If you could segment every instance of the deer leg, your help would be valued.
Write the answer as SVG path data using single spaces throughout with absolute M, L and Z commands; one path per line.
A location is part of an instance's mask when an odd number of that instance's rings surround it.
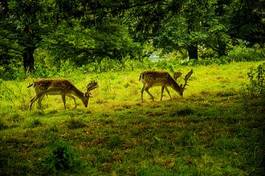
M 141 99 L 143 103 L 143 95 L 145 88 L 145 84 L 141 90 Z
M 30 101 L 30 107 L 29 105 L 30 111 L 31 111 L 33 103 L 34 103 L 37 96 L 33 97 Z
M 73 99 L 75 104 L 74 110 L 75 109 L 76 109 L 77 106 L 75 97 L 71 95 L 66 95 L 69 97 Z
M 66 103 L 65 94 L 62 94 L 62 98 L 64 106 L 65 111 L 66 109 Z
M 161 96 L 160 101 L 162 101 L 164 91 L 165 87 L 166 86 L 162 86 L 161 91 Z
M 146 87 L 145 90 L 150 96 L 152 100 L 153 101 L 154 101 L 154 97 L 153 96 L 149 91 L 149 87 Z
M 40 98 L 42 98 L 45 94 L 53 91 L 57 89 L 50 89 L 48 90 L 47 90 L 40 92 L 33 98 L 32 98 L 30 102 L 31 102 L 30 105 L 30 111 L 32 108 L 32 104 L 33 106 L 34 102 Z
M 32 108 L 32 106 L 35 102 L 37 100 L 44 96 L 44 94 L 47 92 L 45 91 L 43 92 L 41 92 L 37 94 L 34 98 L 32 98 L 30 102 L 31 102 L 30 105 L 30 111 Z
M 41 109 L 42 109 L 42 104 L 41 103 L 44 97 L 44 95 L 42 96 L 38 99 L 38 108 Z
M 165 87 L 166 90 L 170 98 L 171 100 L 172 98 L 169 91 L 167 87 Z

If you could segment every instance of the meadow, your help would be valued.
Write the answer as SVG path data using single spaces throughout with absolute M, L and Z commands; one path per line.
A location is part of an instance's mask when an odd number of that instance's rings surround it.
M 165 94 L 163 101 L 159 101 L 161 88 L 157 87 L 150 90 L 155 97 L 155 102 L 151 101 L 148 95 L 144 94 L 144 104 L 140 99 L 140 92 L 142 84 L 139 80 L 139 74 L 145 69 L 137 69 L 122 71 L 110 71 L 99 73 L 74 71 L 65 73 L 56 77 L 68 79 L 81 90 L 84 91 L 87 83 L 95 79 L 100 86 L 91 92 L 93 96 L 89 102 L 89 107 L 85 108 L 81 101 L 77 99 L 78 107 L 73 109 L 74 103 L 71 99 L 67 99 L 67 110 L 65 110 L 60 96 L 48 96 L 43 99 L 43 110 L 38 110 L 36 104 L 30 112 L 28 108 L 30 99 L 35 95 L 34 89 L 26 87 L 38 78 L 30 77 L 22 80 L 10 81 L 0 80 L 0 175 L 137 175 L 141 176 L 150 175 L 205 175 L 209 176 L 230 175 L 238 176 L 253 175 L 264 175 L 264 135 L 264 105 L 255 99 L 250 99 L 244 95 L 246 85 L 248 81 L 247 74 L 252 67 L 256 67 L 263 62 L 232 62 L 228 64 L 193 65 L 189 66 L 174 65 L 174 69 L 186 73 L 191 69 L 195 71 L 182 98 L 171 89 L 172 100 Z

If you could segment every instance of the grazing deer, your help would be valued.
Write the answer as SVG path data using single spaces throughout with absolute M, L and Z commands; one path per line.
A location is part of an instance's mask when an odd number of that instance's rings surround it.
M 145 90 L 150 96 L 153 101 L 154 101 L 154 97 L 153 96 L 149 91 L 150 88 L 156 86 L 162 86 L 161 92 L 161 96 L 160 101 L 162 100 L 163 96 L 164 89 L 165 89 L 170 97 L 171 99 L 171 96 L 167 87 L 171 87 L 172 88 L 177 92 L 178 92 L 180 96 L 183 96 L 183 93 L 187 84 L 188 80 L 191 76 L 193 74 L 193 70 L 189 71 L 191 72 L 188 72 L 184 79 L 185 81 L 184 85 L 180 84 L 180 85 L 176 82 L 177 80 L 182 74 L 181 72 L 175 72 L 174 75 L 174 79 L 172 78 L 168 72 L 149 71 L 141 72 L 139 80 L 143 82 L 143 87 L 141 91 L 141 98 L 143 103 L 143 94 Z
M 71 83 L 67 80 L 38 80 L 40 81 L 36 81 L 28 86 L 28 88 L 32 86 L 35 88 L 36 96 L 30 100 L 30 111 L 32 108 L 33 103 L 38 100 L 38 104 L 40 109 L 42 100 L 45 95 L 61 95 L 64 105 L 64 109 L 66 109 L 66 101 L 65 97 L 67 96 L 73 99 L 75 104 L 75 109 L 77 106 L 76 101 L 74 96 L 75 96 L 82 100 L 83 103 L 85 107 L 87 107 L 89 98 L 91 97 L 90 91 L 98 87 L 98 86 L 97 82 L 93 81 L 88 84 L 87 87 L 87 91 L 84 93 L 79 90 Z

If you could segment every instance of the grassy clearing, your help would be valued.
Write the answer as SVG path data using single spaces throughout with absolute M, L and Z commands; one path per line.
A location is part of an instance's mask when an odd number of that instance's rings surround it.
M 27 111 L 29 99 L 34 95 L 34 90 L 25 88 L 33 80 L 30 79 L 20 82 L 10 81 L 1 83 L 1 101 L 0 136 L 1 140 L 0 151 L 0 175 L 136 175 L 253 175 L 264 175 L 262 164 L 264 153 L 263 133 L 264 127 L 264 105 L 255 103 L 248 103 L 250 107 L 246 110 L 240 93 L 243 84 L 247 82 L 246 75 L 250 67 L 258 65 L 260 62 L 247 62 L 243 63 L 232 63 L 228 65 L 217 65 L 193 67 L 194 71 L 190 84 L 182 99 L 171 91 L 174 96 L 173 101 L 166 97 L 159 103 L 160 88 L 150 89 L 157 99 L 153 103 L 145 93 L 145 103 L 140 103 L 140 90 L 142 85 L 138 80 L 141 70 L 130 72 L 116 72 L 96 74 L 78 74 L 64 75 L 83 91 L 87 82 L 93 79 L 98 81 L 100 87 L 94 92 L 88 109 L 84 108 L 80 101 L 78 101 L 78 109 L 72 110 L 74 104 L 71 99 L 67 99 L 68 110 L 64 111 L 61 97 L 49 96 L 43 101 L 44 111 L 37 110 L 35 105 L 33 112 Z M 178 67 L 177 69 L 188 72 L 192 67 Z

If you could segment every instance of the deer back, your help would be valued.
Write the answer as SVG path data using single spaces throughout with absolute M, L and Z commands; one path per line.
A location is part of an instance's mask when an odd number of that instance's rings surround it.
M 57 90 L 61 92 L 70 93 L 76 93 L 80 95 L 83 95 L 83 93 L 76 88 L 72 83 L 67 80 L 50 80 L 46 79 L 48 80 L 42 80 L 36 81 L 33 83 L 33 87 L 35 88 L 36 93 L 43 91 L 45 91 L 49 89 L 53 89 Z
M 175 82 L 168 72 L 149 71 L 144 71 L 146 72 L 142 72 L 140 76 L 140 81 L 141 81 L 145 84 L 149 84 L 150 86 L 163 85 L 170 85 L 174 83 Z

